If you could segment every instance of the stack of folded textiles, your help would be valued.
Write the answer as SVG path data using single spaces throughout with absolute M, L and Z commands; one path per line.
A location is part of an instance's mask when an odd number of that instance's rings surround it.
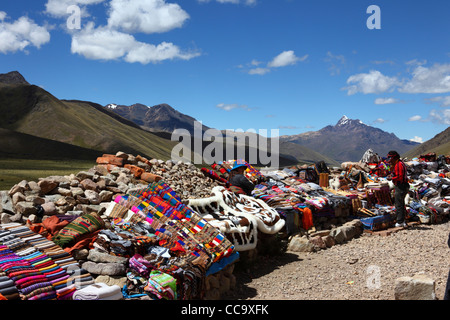
M 19 292 L 20 298 L 23 300 L 39 300 L 52 299 L 56 298 L 56 293 L 51 283 L 43 271 L 48 268 L 46 261 L 37 260 L 32 259 L 32 257 L 28 260 L 17 255 L 5 245 L 0 245 L 0 267 L 12 281 L 13 280 Z M 41 269 L 39 269 L 43 265 Z
M 121 289 L 118 285 L 114 285 L 110 286 L 104 283 L 96 283 L 85 287 L 82 289 L 76 291 L 73 296 L 73 300 L 119 300 L 123 298 L 122 294 Z
M 7 296 L 2 293 L 6 299 L 19 298 L 23 300 L 41 300 L 48 299 L 69 300 L 77 289 L 89 284 L 93 283 L 93 278 L 88 274 L 89 278 L 84 276 L 83 280 L 87 280 L 85 283 L 79 280 L 76 275 L 82 271 L 78 263 L 72 256 L 57 245 L 43 236 L 32 231 L 25 226 L 14 223 L 0 225 L 0 244 L 2 245 L 0 251 L 0 267 L 3 271 L 2 275 L 13 281 L 17 291 L 14 291 L 15 296 Z M 12 291 L 12 287 L 8 292 Z
M 11 280 L 7 275 L 6 277 L 6 273 L 0 270 L 0 293 L 5 299 L 9 300 L 13 300 L 20 299 L 19 292 L 13 280 Z

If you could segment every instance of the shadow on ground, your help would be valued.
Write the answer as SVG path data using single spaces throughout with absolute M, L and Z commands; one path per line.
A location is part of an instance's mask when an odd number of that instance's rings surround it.
M 236 286 L 234 290 L 229 292 L 221 298 L 224 300 L 243 300 L 252 298 L 258 295 L 257 290 L 248 286 L 253 280 L 263 277 L 277 269 L 287 264 L 295 262 L 302 261 L 299 255 L 289 252 L 285 252 L 274 256 L 266 255 L 268 256 L 259 256 L 257 260 L 251 264 L 238 265 L 233 273 L 236 278 Z

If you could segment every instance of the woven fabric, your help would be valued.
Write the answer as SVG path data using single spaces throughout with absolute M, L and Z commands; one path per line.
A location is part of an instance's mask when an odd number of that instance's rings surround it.
M 100 229 L 104 228 L 105 224 L 98 214 L 94 212 L 95 213 L 86 214 L 77 218 L 62 229 L 54 236 L 52 237 L 52 241 L 63 248 L 68 247 L 83 235 L 94 232 Z
M 119 205 L 133 212 L 133 214 L 141 217 L 145 216 L 145 221 L 155 230 L 155 234 L 160 240 L 159 245 L 168 248 L 175 253 L 183 258 L 185 262 L 195 264 L 200 266 L 206 270 L 211 264 L 223 257 L 229 255 L 233 252 L 234 247 L 228 239 L 199 215 L 182 202 L 176 194 L 167 184 L 162 181 L 158 181 L 151 184 L 146 188 L 129 193 L 119 201 L 115 200 L 111 206 Z M 116 209 L 108 210 L 107 215 L 119 211 Z M 136 198 L 142 203 L 137 204 Z

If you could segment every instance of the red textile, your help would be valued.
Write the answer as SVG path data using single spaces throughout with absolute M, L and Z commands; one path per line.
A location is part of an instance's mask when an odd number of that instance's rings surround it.
M 302 225 L 305 230 L 308 230 L 313 227 L 313 220 L 312 213 L 311 209 L 306 207 L 306 208 L 299 209 L 303 212 L 302 219 Z

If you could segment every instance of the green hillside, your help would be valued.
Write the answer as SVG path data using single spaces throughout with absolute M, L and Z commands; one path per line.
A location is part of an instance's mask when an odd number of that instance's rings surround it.
M 8 129 L 0 128 L 0 159 L 36 159 L 45 160 L 68 159 L 88 160 L 95 161 L 96 157 L 102 156 L 102 152 L 84 148 L 60 142 L 13 131 Z
M 53 140 L 106 153 L 115 153 L 119 151 L 146 156 L 152 158 L 168 159 L 174 143 L 134 126 L 125 123 L 125 119 L 114 117 L 97 108 L 91 102 L 75 101 L 61 101 L 43 89 L 33 85 L 2 85 L 0 87 L 0 112 L 2 116 L 0 120 L 0 127 L 46 139 Z
M 423 143 L 411 150 L 402 155 L 402 156 L 410 158 L 418 157 L 418 156 L 432 152 L 434 152 L 438 155 L 450 155 L 450 126 L 448 128 L 431 139 Z

